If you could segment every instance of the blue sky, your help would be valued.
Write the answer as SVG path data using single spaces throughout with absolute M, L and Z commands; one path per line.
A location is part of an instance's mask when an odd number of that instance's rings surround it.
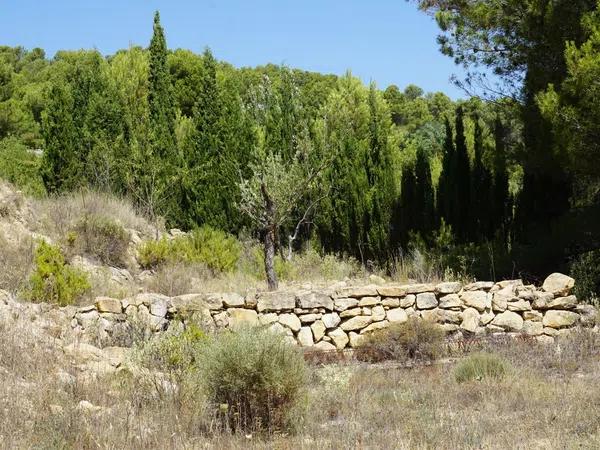
M 400 0 L 190 0 L 0 0 L 0 45 L 21 45 L 27 48 L 42 47 L 50 57 L 59 49 L 97 48 L 105 55 L 132 44 L 147 46 L 151 33 L 153 11 L 159 10 L 170 48 L 186 48 L 200 53 L 208 45 L 217 58 L 238 66 L 255 66 L 270 62 L 318 72 L 340 74 L 349 69 L 366 82 L 374 79 L 380 88 L 395 84 L 402 88 L 413 82 L 428 91 L 443 91 L 455 99 L 464 95 L 448 81 L 452 74 L 461 72 L 450 59 L 440 54 L 436 43 L 437 27 L 433 19 L 418 11 L 414 4 Z

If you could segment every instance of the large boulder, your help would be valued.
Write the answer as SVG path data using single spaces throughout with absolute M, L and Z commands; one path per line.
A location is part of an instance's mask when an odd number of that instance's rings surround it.
M 542 289 L 547 292 L 551 293 L 556 296 L 565 296 L 569 295 L 570 291 L 574 286 L 575 280 L 569 276 L 559 273 L 554 273 L 547 277 L 542 286 Z

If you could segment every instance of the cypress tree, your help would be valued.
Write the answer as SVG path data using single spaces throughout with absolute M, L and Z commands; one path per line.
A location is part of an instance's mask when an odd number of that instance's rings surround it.
M 442 169 L 438 186 L 437 204 L 438 218 L 440 223 L 442 219 L 449 225 L 453 225 L 454 220 L 453 211 L 454 186 L 452 176 L 454 172 L 453 168 L 455 161 L 455 150 L 453 137 L 453 133 L 449 118 L 445 119 L 445 137 L 443 154 Z
M 494 224 L 502 229 L 504 237 L 506 239 L 507 226 L 511 219 L 510 197 L 507 167 L 506 154 L 505 128 L 500 118 L 498 116 L 495 121 L 495 128 L 494 132 L 495 142 L 495 149 L 493 163 L 494 175 L 493 179 L 492 200 L 493 209 L 492 214 Z
M 402 172 L 400 202 L 400 225 L 399 229 L 400 243 L 401 247 L 406 247 L 409 242 L 410 232 L 415 229 L 417 221 L 415 217 L 419 207 L 417 203 L 417 193 L 416 186 L 417 182 L 414 164 L 409 164 L 403 168 Z
M 175 149 L 175 110 L 172 97 L 170 77 L 167 62 L 167 46 L 163 28 L 160 23 L 160 16 L 157 10 L 154 17 L 153 34 L 149 48 L 149 91 L 148 96 L 151 128 L 152 132 L 152 146 L 153 154 L 161 157 L 170 159 L 174 157 Z
M 422 148 L 418 148 L 414 171 L 415 171 L 415 208 L 412 212 L 415 218 L 414 230 L 419 232 L 423 238 L 428 238 L 433 229 L 434 217 L 434 195 L 431 174 L 430 162 L 426 153 Z
M 471 179 L 471 196 L 470 239 L 475 240 L 491 237 L 493 233 L 493 217 L 491 205 L 492 200 L 491 196 L 492 188 L 491 189 L 492 179 L 491 174 L 483 162 L 483 134 L 481 124 L 478 117 L 474 116 L 475 125 L 474 134 L 474 161 Z
M 464 110 L 462 106 L 458 107 L 456 116 L 455 159 L 454 167 L 451 176 L 452 184 L 455 188 L 455 193 L 452 203 L 452 214 L 454 219 L 452 224 L 456 235 L 459 239 L 465 241 L 468 237 L 469 232 L 470 190 L 470 168 L 469 159 L 464 130 Z

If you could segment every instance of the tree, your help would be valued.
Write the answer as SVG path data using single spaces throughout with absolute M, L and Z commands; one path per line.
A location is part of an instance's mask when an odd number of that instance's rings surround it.
M 265 151 L 264 140 L 263 145 L 259 147 L 256 162 L 251 163 L 252 176 L 241 181 L 240 185 L 241 195 L 241 201 L 238 206 L 241 212 L 245 213 L 260 232 L 263 242 L 265 271 L 269 290 L 276 290 L 278 286 L 278 281 L 274 266 L 277 237 L 280 227 L 292 219 L 292 215 L 304 200 L 313 196 L 320 186 L 320 174 L 325 166 L 312 166 L 305 164 L 310 160 L 305 152 L 309 148 L 305 148 L 296 154 L 292 161 L 285 161 L 282 155 Z M 306 212 L 300 216 L 300 221 L 304 220 Z
M 475 241 L 479 241 L 483 238 L 488 238 L 492 236 L 494 229 L 494 224 L 491 210 L 492 198 L 492 177 L 490 172 L 484 163 L 483 158 L 484 149 L 482 125 L 478 116 L 476 114 L 473 119 L 475 123 L 474 136 L 474 156 L 473 169 L 470 177 L 471 181 L 470 192 L 471 196 L 470 205 L 470 238 Z
M 469 230 L 469 213 L 471 206 L 469 205 L 470 195 L 470 167 L 464 127 L 464 110 L 461 105 L 457 110 L 456 117 L 455 154 L 454 152 L 455 162 L 453 165 L 452 182 L 456 189 L 452 207 L 454 214 L 454 223 L 452 223 L 456 234 L 458 238 L 464 241 L 468 240 Z

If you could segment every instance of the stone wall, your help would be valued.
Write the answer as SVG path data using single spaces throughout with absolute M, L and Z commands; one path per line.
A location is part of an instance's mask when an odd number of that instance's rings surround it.
M 243 296 L 234 293 L 216 294 L 191 294 L 174 297 L 144 293 L 122 300 L 102 297 L 97 299 L 94 305 L 74 310 L 71 327 L 83 337 L 110 339 L 140 327 L 148 333 L 160 332 L 171 328 L 182 329 L 192 320 L 206 329 L 233 328 L 245 325 L 262 325 L 285 335 L 302 346 L 325 350 L 343 349 L 356 346 L 365 334 L 384 328 L 393 323 L 402 323 L 413 317 L 438 323 L 451 337 L 458 338 L 467 335 L 479 336 L 498 333 L 525 334 L 550 342 L 556 336 L 576 326 L 595 326 L 595 307 L 578 302 L 571 292 L 575 280 L 561 274 L 554 274 L 547 278 L 541 288 L 525 284 L 520 280 L 493 282 L 476 282 L 466 285 L 456 282 L 447 282 L 436 284 L 389 284 L 358 286 L 347 286 L 344 282 L 326 288 L 256 293 Z

